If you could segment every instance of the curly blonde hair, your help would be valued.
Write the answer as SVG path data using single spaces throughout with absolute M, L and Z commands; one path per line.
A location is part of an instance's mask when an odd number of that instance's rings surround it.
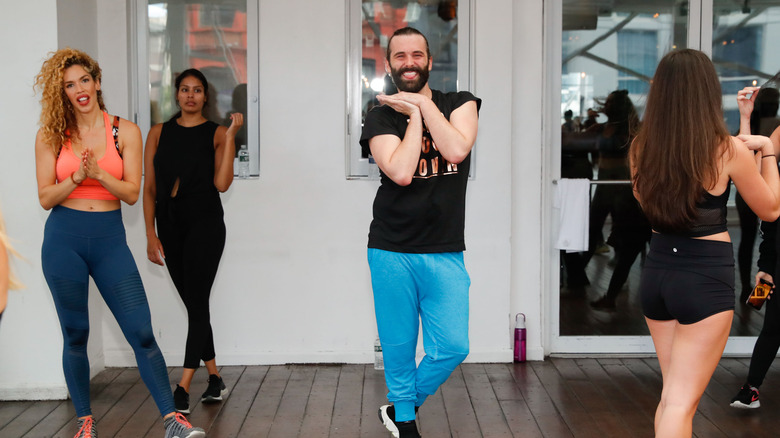
M 73 106 L 65 94 L 63 78 L 66 69 L 75 65 L 80 65 L 90 74 L 95 82 L 100 83 L 102 78 L 102 72 L 97 62 L 84 52 L 68 47 L 49 54 L 49 58 L 44 61 L 40 72 L 35 79 L 34 87 L 37 91 L 41 91 L 41 109 L 40 124 L 44 140 L 51 146 L 55 154 L 58 154 L 61 147 L 70 135 L 79 135 Z M 105 107 L 101 90 L 97 90 L 97 96 L 99 107 L 105 111 Z

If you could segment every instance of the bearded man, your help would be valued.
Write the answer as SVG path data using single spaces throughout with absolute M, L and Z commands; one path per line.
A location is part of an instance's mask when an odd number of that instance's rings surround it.
M 373 220 L 370 226 L 367 257 L 370 267 L 376 317 L 383 354 L 389 404 L 379 408 L 379 417 L 395 438 L 415 438 L 420 436 L 415 422 L 417 410 L 468 355 L 468 295 L 470 280 L 463 261 L 464 242 L 465 198 L 472 149 L 477 135 L 480 100 L 468 92 L 445 93 L 429 88 L 428 79 L 433 63 L 427 39 L 416 29 L 407 27 L 395 31 L 388 43 L 385 66 L 399 92 L 377 97 L 381 105 L 374 108 L 367 114 L 360 141 L 362 148 L 373 156 L 381 171 L 381 183 L 373 203 Z M 425 354 L 418 367 L 415 358 L 420 320 Z

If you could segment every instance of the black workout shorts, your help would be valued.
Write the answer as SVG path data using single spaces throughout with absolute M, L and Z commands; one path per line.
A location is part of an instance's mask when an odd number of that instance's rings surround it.
M 640 293 L 643 312 L 647 318 L 655 320 L 676 320 L 682 324 L 691 324 L 723 311 L 733 310 L 735 306 L 735 273 L 732 243 L 653 233 L 649 253 L 643 267 L 640 286 Z

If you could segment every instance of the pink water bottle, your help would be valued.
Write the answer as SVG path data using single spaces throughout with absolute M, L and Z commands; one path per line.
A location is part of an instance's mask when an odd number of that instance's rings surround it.
M 516 316 L 516 324 L 514 334 L 514 362 L 518 363 L 526 361 L 526 338 L 525 315 L 519 312 Z

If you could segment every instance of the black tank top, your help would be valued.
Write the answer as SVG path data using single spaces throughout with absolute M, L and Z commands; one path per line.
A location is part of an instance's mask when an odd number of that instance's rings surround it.
M 157 202 L 164 202 L 169 199 L 176 180 L 180 181 L 176 197 L 185 197 L 193 195 L 217 195 L 218 200 L 218 191 L 214 184 L 215 160 L 214 135 L 219 125 L 210 121 L 191 127 L 184 127 L 180 125 L 174 119 L 164 123 L 162 128 L 157 151 L 153 160 L 156 183 L 156 194 Z
M 712 195 L 704 189 L 702 200 L 696 203 L 698 213 L 697 217 L 688 232 L 682 234 L 688 237 L 701 237 L 716 234 L 727 230 L 727 211 L 726 204 L 730 194 L 731 185 L 730 181 L 724 193 L 718 196 Z

